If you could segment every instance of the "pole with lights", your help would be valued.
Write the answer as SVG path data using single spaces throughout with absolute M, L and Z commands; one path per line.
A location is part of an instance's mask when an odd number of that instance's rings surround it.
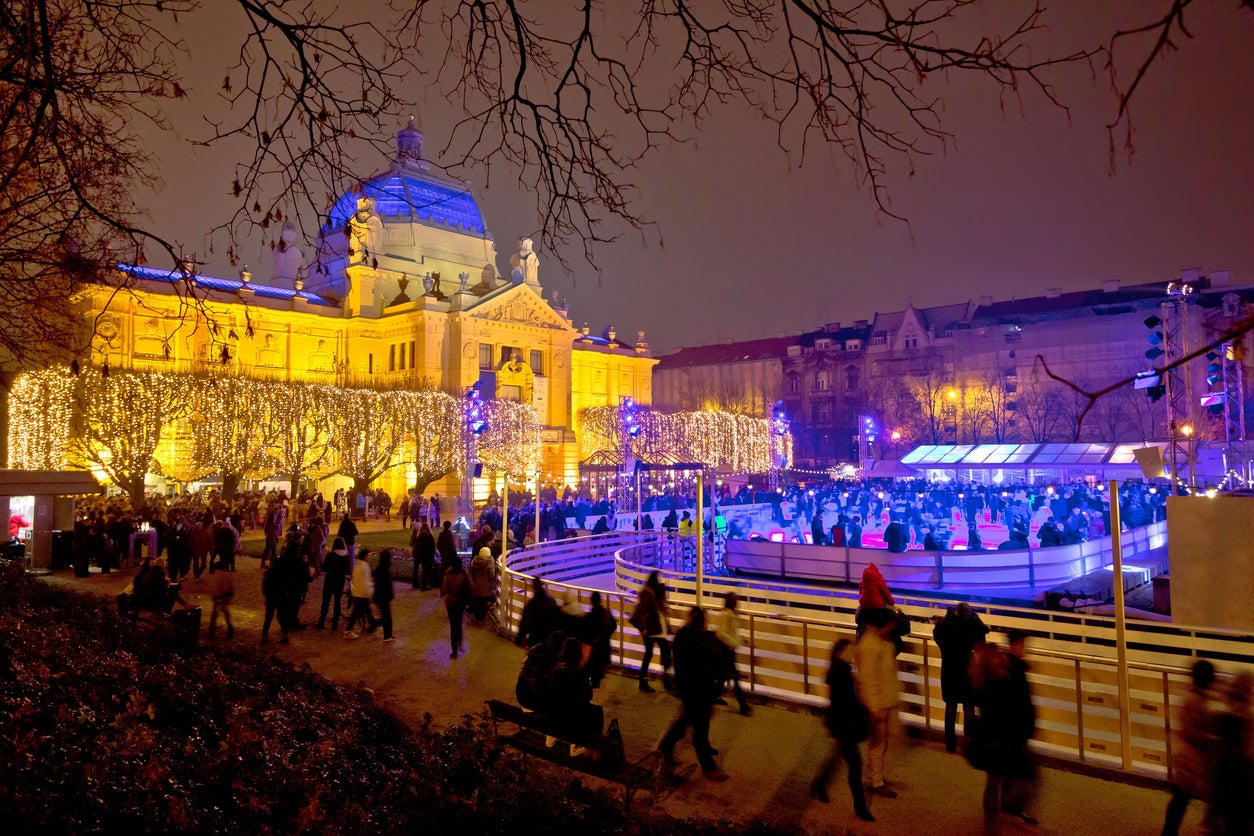
M 625 512 L 630 513 L 631 505 L 636 505 L 638 531 L 640 522 L 638 469 L 635 465 L 635 457 L 633 453 L 633 446 L 642 429 L 638 407 L 633 398 L 629 396 L 625 396 L 620 399 L 618 414 L 621 448 L 621 468 L 615 505 L 619 513 Z M 625 488 L 634 490 L 636 501 L 630 496 L 624 496 Z
M 476 465 L 478 443 L 479 439 L 487 429 L 488 424 L 482 399 L 480 383 L 476 382 L 466 393 L 463 402 L 466 454 L 463 484 L 464 505 L 467 525 L 471 524 L 473 517 L 473 482 Z
M 785 466 L 787 457 L 785 440 L 790 430 L 790 420 L 785 412 L 782 399 L 775 403 L 770 423 L 768 436 L 769 448 L 769 465 L 768 482 L 771 493 L 775 493 L 779 489 L 780 471 Z

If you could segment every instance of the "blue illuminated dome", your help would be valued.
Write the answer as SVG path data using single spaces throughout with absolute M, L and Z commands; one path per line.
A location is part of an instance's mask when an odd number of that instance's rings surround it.
M 407 223 L 419 222 L 435 226 L 448 227 L 482 235 L 487 232 L 483 217 L 468 187 L 430 174 L 428 164 L 422 160 L 422 134 L 414 127 L 412 117 L 408 126 L 397 134 L 397 160 L 390 169 L 374 176 L 339 198 L 330 211 L 330 227 L 343 228 L 356 211 L 360 197 L 369 197 L 375 201 L 374 208 L 382 223 L 397 220 Z

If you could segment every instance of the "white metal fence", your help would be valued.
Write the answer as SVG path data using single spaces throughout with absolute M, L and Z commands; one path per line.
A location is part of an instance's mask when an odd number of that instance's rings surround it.
M 1037 748 L 1050 754 L 1121 770 L 1127 745 L 1133 773 L 1170 777 L 1172 711 L 1188 681 L 1188 668 L 1194 657 L 1210 657 L 1222 671 L 1254 664 L 1254 636 L 1156 623 L 1129 621 L 1127 631 L 1132 739 L 1122 740 L 1117 684 L 1114 618 L 1010 607 L 972 605 L 993 631 L 1021 628 L 1032 636 L 1028 645 L 1029 677 L 1038 714 Z M 691 539 L 646 533 L 619 532 L 553 542 L 510 553 L 504 560 L 499 606 L 503 623 L 515 629 L 534 576 L 541 576 L 556 596 L 585 605 L 596 588 L 620 626 L 613 639 L 614 660 L 623 667 L 638 668 L 644 651 L 639 635 L 627 623 L 638 590 L 650 571 L 657 570 L 669 591 L 671 630 L 679 629 L 687 609 L 697 602 Z M 736 591 L 745 625 L 744 643 L 737 658 L 744 684 L 756 694 L 816 706 L 827 704 L 825 679 L 832 644 L 840 637 L 853 638 L 857 590 L 805 586 L 732 577 L 706 577 L 702 589 L 702 605 L 717 608 L 725 591 Z M 944 706 L 940 696 L 940 656 L 932 638 L 932 617 L 943 615 L 946 603 L 907 595 L 897 601 L 914 623 L 898 660 L 902 693 L 901 713 L 904 721 L 931 729 L 943 727 Z M 606 592 L 604 578 L 613 572 L 615 590 Z

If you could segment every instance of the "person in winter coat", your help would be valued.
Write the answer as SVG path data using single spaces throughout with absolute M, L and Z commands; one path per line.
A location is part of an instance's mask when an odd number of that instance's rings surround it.
M 592 703 L 593 689 L 586 670 L 582 666 L 582 651 L 579 640 L 574 637 L 567 637 L 563 642 L 559 662 L 553 671 L 549 688 L 549 706 L 553 719 L 570 739 L 577 744 L 588 737 L 602 734 L 604 722 L 603 707 Z M 581 753 L 572 747 L 572 756 Z
M 469 581 L 458 557 L 454 554 L 444 566 L 444 575 L 441 588 L 442 598 L 449 618 L 451 649 L 450 659 L 457 659 L 462 648 L 462 623 L 469 596 Z
M 523 608 L 515 641 L 519 646 L 528 647 L 546 643 L 550 635 L 557 630 L 561 617 L 560 606 L 548 593 L 541 578 L 535 576 L 532 581 L 533 595 Z
M 974 706 L 970 675 L 970 665 L 972 652 L 976 644 L 985 640 L 989 629 L 965 601 L 954 608 L 950 608 L 943 619 L 934 627 L 933 636 L 941 654 L 941 677 L 942 697 L 945 704 L 945 716 L 944 723 L 946 750 L 951 753 L 957 752 L 956 722 L 958 706 L 963 707 L 964 735 L 973 726 Z
M 1179 710 L 1177 721 L 1173 728 L 1176 741 L 1172 754 L 1173 765 L 1171 794 L 1162 831 L 1163 836 L 1173 836 L 1177 834 L 1190 800 L 1196 798 L 1208 803 L 1212 800 L 1212 775 L 1219 751 L 1219 740 L 1217 734 L 1218 706 L 1213 689 L 1216 670 L 1210 661 L 1201 658 L 1192 665 L 1192 683 L 1184 701 Z
M 529 648 L 516 682 L 515 695 L 520 706 L 536 712 L 547 712 L 550 707 L 550 688 L 552 676 L 560 659 L 560 653 L 566 637 L 564 633 L 553 632 L 546 643 L 535 645 Z
M 222 572 L 217 574 L 212 595 L 212 608 L 208 630 L 208 637 L 213 638 L 216 631 L 216 625 L 219 614 L 223 616 L 226 626 L 226 639 L 232 639 L 234 634 L 233 624 L 231 618 L 230 607 L 235 593 L 234 578 L 231 573 Z
M 875 607 L 866 622 L 866 630 L 857 641 L 854 652 L 860 698 L 869 711 L 870 725 L 867 762 L 869 791 L 874 794 L 889 798 L 897 797 L 885 780 L 885 761 L 892 727 L 898 703 L 899 686 L 896 653 L 892 637 L 896 624 L 896 615 L 890 610 Z
M 667 767 L 676 766 L 673 748 L 691 725 L 693 736 L 693 745 L 704 775 L 717 777 L 721 774 L 713 758 L 714 750 L 709 741 L 709 728 L 713 704 L 719 683 L 720 667 L 717 639 L 706 628 L 705 613 L 701 607 L 693 607 L 689 613 L 687 623 L 675 636 L 675 679 L 676 691 L 681 703 L 680 713 L 657 746 Z
M 368 561 L 368 550 L 362 549 L 352 564 L 351 593 L 353 607 L 346 626 L 346 637 L 355 639 L 360 635 L 353 629 L 359 623 L 364 631 L 371 631 L 376 626 L 370 613 L 370 602 L 373 596 L 373 574 Z
M 424 591 L 438 585 L 436 573 L 436 541 L 427 524 L 424 521 L 411 537 L 411 546 L 414 558 L 412 584 L 414 588 Z
M 323 582 L 320 615 L 315 627 L 320 630 L 325 628 L 326 618 L 328 611 L 333 602 L 332 629 L 338 630 L 341 613 L 341 604 L 345 583 L 350 571 L 349 560 L 345 543 L 338 536 L 333 543 L 332 549 L 323 560 Z
M 591 604 L 589 612 L 584 615 L 581 622 L 580 640 L 590 648 L 587 656 L 588 660 L 586 665 L 590 680 L 594 689 L 599 687 L 612 658 L 611 639 L 617 628 L 616 620 L 603 605 L 600 591 L 593 591 L 590 600 Z
M 827 680 L 831 700 L 826 716 L 826 725 L 833 738 L 833 749 L 811 783 L 810 792 L 812 797 L 824 803 L 830 802 L 827 789 L 840 761 L 844 760 L 848 770 L 848 781 L 855 813 L 860 819 L 870 822 L 875 821 L 867 806 L 862 777 L 862 762 L 859 744 L 870 735 L 870 719 L 868 710 L 858 697 L 850 661 L 854 644 L 848 639 L 840 639 L 834 644 Z
M 983 800 L 983 807 L 986 836 L 998 833 L 998 815 L 1003 812 L 1016 816 L 1029 825 L 1038 823 L 1027 812 L 1034 792 L 1036 768 L 1028 744 L 1034 735 L 1036 718 L 1026 674 L 1028 669 L 1024 656 L 1026 634 L 1015 629 L 1008 632 L 1009 652 L 998 651 L 983 658 L 994 659 L 993 675 L 984 676 L 979 691 L 979 745 L 987 777 Z
M 380 612 L 379 622 L 383 628 L 383 641 L 391 641 L 393 637 L 393 621 L 391 607 L 394 596 L 392 573 L 392 553 L 390 549 L 384 549 L 380 555 L 379 561 L 373 576 L 374 583 L 373 600 Z
M 1212 817 L 1219 833 L 1250 835 L 1254 816 L 1254 800 L 1250 797 L 1254 786 L 1254 675 L 1244 669 L 1233 676 L 1226 689 L 1226 706 L 1218 715 L 1216 721 L 1217 736 L 1220 742 L 1214 773 L 1214 799 L 1211 807 Z
M 645 651 L 639 675 L 639 690 L 648 693 L 655 691 L 648 682 L 648 674 L 655 646 L 659 649 L 664 678 L 668 679 L 671 666 L 671 647 L 667 639 L 668 613 L 666 593 L 657 571 L 652 571 L 641 588 L 630 622 L 640 632 L 645 644 Z
M 343 516 L 337 531 L 337 537 L 343 540 L 350 560 L 350 564 L 354 563 L 356 559 L 356 551 L 355 540 L 359 533 L 355 522 L 351 519 L 350 514 L 346 511 Z
M 452 521 L 445 521 L 436 541 L 436 546 L 440 561 L 438 574 L 442 574 L 451 564 L 456 563 L 460 566 L 461 562 L 457 547 L 457 538 L 452 529 Z
M 477 624 L 483 624 L 494 596 L 495 578 L 495 569 L 489 545 L 482 545 L 471 562 L 469 571 L 472 617 Z
M 723 674 L 722 683 L 732 682 L 740 713 L 745 716 L 751 712 L 740 681 L 740 676 L 736 664 L 736 653 L 742 642 L 740 617 L 737 609 L 738 598 L 735 592 L 727 592 L 724 596 L 724 607 L 716 619 L 715 633 L 720 645 Z

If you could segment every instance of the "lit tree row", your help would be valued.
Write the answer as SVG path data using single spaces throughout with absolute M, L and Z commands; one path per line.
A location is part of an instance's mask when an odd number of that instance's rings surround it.
M 157 473 L 183 483 L 220 475 L 225 495 L 232 496 L 242 481 L 287 474 L 294 495 L 301 479 L 341 474 L 352 478 L 357 489 L 365 489 L 392 468 L 413 463 L 419 489 L 452 472 L 464 472 L 467 446 L 461 399 L 431 387 L 410 391 L 387 391 L 257 379 L 242 376 L 92 369 L 75 376 L 62 367 L 23 374 L 15 383 L 10 399 L 10 467 L 25 469 L 93 468 L 141 502 L 146 474 Z M 533 407 L 509 402 L 487 402 L 488 429 L 479 440 L 480 458 L 492 469 L 521 479 L 535 471 L 540 459 L 539 420 Z
M 668 414 L 642 408 L 636 417 L 641 431 L 634 437 L 627 439 L 628 452 L 632 457 L 649 461 L 661 461 L 668 457 L 676 461 L 705 463 L 731 473 L 768 473 L 771 469 L 772 442 L 769 420 L 714 410 L 688 411 Z M 619 407 L 602 406 L 584 409 L 579 415 L 582 456 L 586 458 L 599 451 L 624 449 L 624 437 Z M 774 442 L 774 450 L 778 454 L 782 444 L 786 462 L 791 463 L 792 439 L 789 433 Z

